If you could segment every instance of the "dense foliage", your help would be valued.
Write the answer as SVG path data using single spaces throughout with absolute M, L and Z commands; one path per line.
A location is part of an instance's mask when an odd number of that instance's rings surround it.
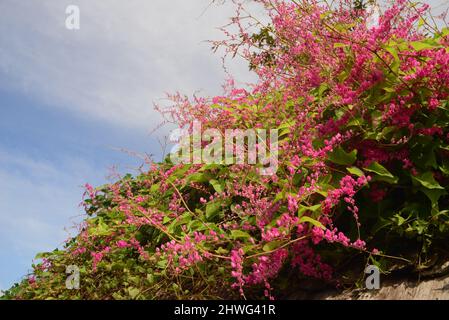
M 9 292 L 9 296 L 21 299 L 141 299 L 262 298 L 283 297 L 290 287 L 304 279 L 316 278 L 334 286 L 354 285 L 360 280 L 366 263 L 375 263 L 385 272 L 402 267 L 422 270 L 444 246 L 449 234 L 449 70 L 448 29 L 440 29 L 426 20 L 427 6 L 402 0 L 396 1 L 384 12 L 377 23 L 367 23 L 371 14 L 362 4 L 354 7 L 350 0 L 331 6 L 323 2 L 307 1 L 258 0 L 269 16 L 270 24 L 264 24 L 247 13 L 241 4 L 237 4 L 238 17 L 233 20 L 234 33 L 228 30 L 228 40 L 214 45 L 249 59 L 251 68 L 259 77 L 259 82 L 248 88 L 237 88 L 229 80 L 224 96 L 190 100 L 180 95 L 173 96 L 174 106 L 162 112 L 182 127 L 188 127 L 193 120 L 200 121 L 204 129 L 262 128 L 279 130 L 279 167 L 275 175 L 261 176 L 256 165 L 194 164 L 173 164 L 168 157 L 163 163 L 151 163 L 148 171 L 136 177 L 127 176 L 115 183 L 96 188 L 88 186 L 84 203 L 88 216 L 80 227 L 79 234 L 68 241 L 65 249 L 39 255 L 33 274 Z M 81 287 L 78 291 L 65 289 L 67 265 L 80 266 Z

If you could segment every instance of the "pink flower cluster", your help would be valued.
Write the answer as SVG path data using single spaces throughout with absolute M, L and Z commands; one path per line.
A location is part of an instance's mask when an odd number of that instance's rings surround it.
M 232 271 L 231 270 L 231 275 L 235 278 L 235 282 L 231 285 L 233 286 L 231 287 L 238 288 L 241 295 L 244 295 L 244 291 L 243 286 L 244 288 L 245 282 L 243 272 L 243 259 L 244 253 L 243 249 L 233 249 L 230 254 Z
M 322 261 L 320 256 L 316 254 L 313 248 L 309 244 L 309 240 L 304 240 L 294 243 L 292 250 L 293 254 L 293 258 L 291 263 L 292 267 L 298 267 L 303 275 L 311 277 L 320 279 L 329 280 L 332 278 L 332 268 L 327 264 Z
M 183 242 L 180 242 L 173 240 L 161 245 L 161 247 L 156 249 L 156 257 L 163 257 L 167 259 L 169 265 L 176 273 L 180 273 L 185 270 L 209 257 L 208 253 L 200 252 L 195 244 L 197 244 L 208 239 L 205 235 L 196 232 L 194 239 L 191 239 L 187 234 L 185 237 Z
M 354 197 L 356 193 L 356 188 L 359 188 L 365 185 L 371 180 L 371 176 L 361 176 L 356 180 L 349 175 L 346 175 L 340 182 L 340 188 L 329 191 L 328 195 L 322 204 L 322 212 L 326 215 L 330 215 L 333 207 L 340 203 L 341 198 L 344 198 L 344 200 L 348 205 L 347 209 L 352 212 L 357 222 L 358 220 L 358 212 L 359 210 L 355 203 Z
M 315 245 L 319 243 L 323 240 L 325 240 L 329 243 L 338 243 L 346 247 L 351 247 L 357 249 L 365 249 L 366 244 L 363 240 L 359 239 L 351 243 L 349 238 L 341 232 L 339 232 L 337 228 L 323 230 L 322 228 L 318 227 L 313 227 L 312 232 L 312 241 Z
M 95 271 L 96 273 L 98 264 L 102 261 L 105 255 L 106 254 L 110 252 L 111 248 L 109 247 L 105 247 L 104 249 L 98 252 L 94 252 L 94 251 L 91 252 L 92 262 L 92 266 L 94 273 Z
M 265 284 L 265 289 L 264 293 L 267 298 L 273 299 L 270 293 L 271 289 L 271 286 L 268 280 L 277 276 L 277 275 L 283 266 L 289 254 L 288 250 L 284 248 L 285 249 L 280 249 L 266 256 L 262 256 L 258 258 L 258 262 L 252 263 L 252 272 L 248 275 L 244 277 L 246 284 L 251 285 Z

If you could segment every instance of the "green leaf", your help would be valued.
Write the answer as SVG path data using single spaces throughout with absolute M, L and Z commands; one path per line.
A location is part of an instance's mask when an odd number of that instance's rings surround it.
M 240 239 L 247 239 L 251 237 L 248 233 L 241 230 L 232 230 L 231 233 L 231 238 L 235 239 L 233 240 Z
M 208 164 L 204 165 L 197 171 L 202 172 L 209 170 L 213 170 L 222 168 L 222 166 L 223 165 L 217 164 L 211 163 L 213 164 Z
M 186 185 L 190 182 L 205 183 L 209 181 L 210 177 L 209 173 L 197 172 L 188 176 L 186 179 L 185 185 Z
M 347 127 L 354 127 L 354 126 L 358 127 L 362 125 L 363 125 L 364 121 L 361 117 L 356 117 L 352 118 L 347 124 Z
M 397 225 L 397 226 L 401 226 L 408 221 L 407 220 L 407 219 L 403 217 L 399 214 L 395 214 L 392 219 Z
M 229 250 L 226 249 L 222 247 L 219 247 L 219 248 L 215 250 L 215 254 L 216 253 L 220 255 L 225 255 L 229 253 Z
M 276 195 L 273 201 L 273 203 L 276 203 L 280 201 L 285 199 L 286 198 L 286 194 L 284 190 L 282 191 L 277 194 Z
M 100 218 L 98 225 L 96 227 L 92 228 L 89 229 L 89 234 L 97 236 L 105 236 L 110 234 L 111 232 L 111 231 L 108 226 L 102 221 L 104 220 Z
M 288 121 L 281 124 L 278 128 L 278 130 L 289 129 L 296 124 L 296 121 L 292 120 L 289 119 Z
M 147 278 L 146 276 L 147 281 L 150 285 L 154 283 L 155 279 L 154 280 L 154 275 L 151 273 L 147 274 Z
M 156 263 L 156 267 L 158 267 L 160 269 L 164 269 L 166 268 L 168 263 L 167 260 L 163 259 L 164 260 L 160 260 Z
M 48 253 L 41 252 L 41 253 L 36 254 L 35 258 L 33 259 L 38 260 L 39 260 L 44 258 L 48 256 Z
M 441 34 L 443 37 L 449 35 L 449 28 L 447 27 L 446 27 L 441 30 Z
M 112 297 L 116 300 L 122 300 L 125 298 L 118 292 L 114 292 L 112 295 Z
M 129 282 L 135 285 L 139 285 L 140 283 L 140 277 L 138 276 L 128 276 L 127 279 Z
M 217 215 L 222 208 L 222 203 L 224 203 L 220 200 L 218 200 L 208 203 L 206 206 L 206 216 L 207 220 L 210 220 L 217 216 Z
M 417 41 L 411 42 L 411 46 L 416 50 L 419 51 L 429 49 L 433 49 L 439 47 L 436 43 L 429 42 L 429 40 L 426 40 L 422 41 Z
M 383 128 L 381 132 L 378 133 L 375 137 L 376 140 L 379 141 L 380 141 L 387 138 L 388 135 L 398 129 L 394 126 L 389 126 L 384 128 Z
M 224 191 L 224 187 L 223 184 L 218 181 L 214 179 L 213 179 L 209 181 L 212 186 L 213 186 L 214 190 L 218 193 L 222 193 Z
M 428 189 L 440 189 L 444 190 L 444 189 L 434 178 L 432 172 L 429 171 L 422 174 L 418 176 L 412 176 L 412 180 L 416 182 L 424 187 Z
M 398 182 L 398 178 L 396 177 L 392 174 L 384 167 L 377 162 L 373 162 L 366 168 L 363 169 L 366 171 L 371 172 L 376 174 L 376 175 L 373 180 L 379 181 L 383 181 L 389 183 L 395 184 Z
M 439 204 L 438 202 L 441 196 L 445 195 L 448 193 L 444 190 L 438 189 L 428 189 L 424 188 L 420 190 L 428 197 L 431 202 L 431 211 L 432 215 L 435 215 L 439 213 Z
M 166 216 L 163 218 L 163 219 L 162 223 L 165 224 L 166 224 L 172 220 L 170 217 Z
M 300 218 L 299 223 L 305 223 L 303 222 L 309 223 L 324 230 L 327 228 L 320 222 L 314 219 L 307 216 L 304 216 Z
M 363 171 L 356 167 L 351 167 L 346 170 L 350 173 L 359 177 L 364 176 L 364 175 Z
M 300 184 L 304 176 L 303 173 L 296 173 L 293 175 L 292 182 L 293 186 L 300 186 Z
M 263 250 L 264 252 L 268 252 L 272 251 L 281 246 L 283 242 L 281 241 L 274 241 L 267 243 L 263 246 Z
M 131 299 L 135 299 L 140 293 L 140 290 L 137 288 L 131 287 L 129 288 L 128 289 L 128 293 L 131 298 Z
M 349 46 L 348 44 L 344 43 L 334 43 L 334 48 L 341 48 Z
M 329 85 L 326 83 L 322 83 L 318 89 L 318 96 L 321 98 L 323 96 L 324 92 L 325 92 L 329 89 Z
M 185 213 L 173 221 L 170 227 L 174 228 L 173 229 L 178 226 L 184 225 L 189 223 L 192 219 L 193 218 L 190 212 L 187 212 Z M 169 220 L 171 221 L 170 218 Z M 165 218 L 164 219 L 165 221 Z
M 442 166 L 438 167 L 445 176 L 449 176 L 449 161 L 445 159 L 446 160 L 443 160 Z
M 321 204 L 316 204 L 318 205 L 308 206 L 300 205 L 300 206 L 298 210 L 298 216 L 300 216 L 304 214 L 306 212 L 311 212 L 313 213 L 317 211 L 321 208 Z
M 396 48 L 392 47 L 387 47 L 386 50 L 392 55 L 394 59 L 392 65 L 390 66 L 394 73 L 395 72 L 397 74 L 399 69 L 400 63 L 400 61 L 398 53 Z
M 167 179 L 168 182 L 172 182 L 179 178 L 184 176 L 186 172 L 190 169 L 190 165 L 188 164 L 186 164 L 181 167 L 173 172 Z
M 329 160 L 334 163 L 341 165 L 351 165 L 356 161 L 357 157 L 357 150 L 353 150 L 352 152 L 348 153 L 341 148 L 341 147 L 337 147 L 330 155 L 329 153 Z

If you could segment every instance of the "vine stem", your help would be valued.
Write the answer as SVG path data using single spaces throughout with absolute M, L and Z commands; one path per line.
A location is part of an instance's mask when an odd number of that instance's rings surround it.
M 250 259 L 256 257 L 270 254 L 276 252 L 276 251 L 291 245 L 292 244 L 306 239 L 310 237 L 310 235 L 308 235 L 290 241 L 275 249 L 265 252 L 258 253 L 247 257 L 245 258 Z
M 189 206 L 187 204 L 182 195 L 178 189 L 171 181 L 167 181 L 174 189 L 180 198 L 186 209 L 190 213 L 195 217 L 205 226 L 211 231 L 214 231 L 209 225 L 200 218 L 197 214 L 190 210 Z
M 399 260 L 409 263 L 413 262 L 412 261 L 402 257 L 393 256 L 379 253 L 375 253 L 364 250 L 363 251 L 363 252 L 368 253 L 375 256 L 379 256 L 392 259 Z

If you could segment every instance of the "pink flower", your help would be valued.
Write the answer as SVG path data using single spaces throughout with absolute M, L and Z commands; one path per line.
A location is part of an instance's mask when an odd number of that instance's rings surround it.
M 366 245 L 365 241 L 364 241 L 360 239 L 359 239 L 355 241 L 352 245 L 354 248 L 359 249 L 365 249 Z
M 129 245 L 126 241 L 122 240 L 118 240 L 120 241 L 116 241 L 118 242 L 116 243 L 118 248 L 125 248 L 129 247 Z
M 289 212 L 293 213 L 297 212 L 298 208 L 298 206 L 296 198 L 290 195 L 288 195 L 288 208 Z

